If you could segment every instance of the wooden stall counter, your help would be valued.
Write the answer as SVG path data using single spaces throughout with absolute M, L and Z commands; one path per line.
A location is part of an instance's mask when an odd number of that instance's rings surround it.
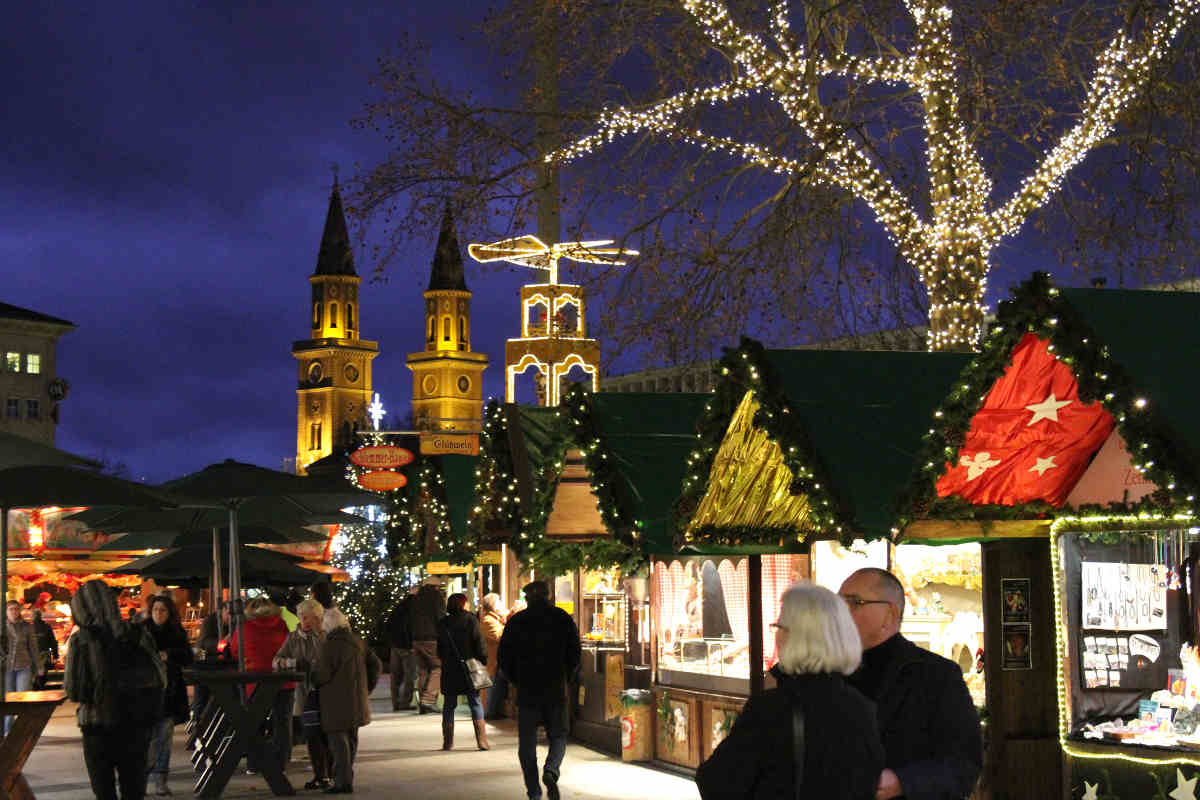
M 15 717 L 9 732 L 0 743 L 0 797 L 16 800 L 32 800 L 35 796 L 22 774 L 25 763 L 41 736 L 55 709 L 64 702 L 66 696 L 62 690 L 42 691 L 9 692 L 0 703 L 0 715 Z

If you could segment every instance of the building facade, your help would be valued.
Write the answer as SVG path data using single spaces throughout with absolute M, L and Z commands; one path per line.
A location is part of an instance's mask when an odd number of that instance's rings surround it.
M 58 338 L 76 328 L 70 321 L 0 302 L 0 354 L 3 358 L 0 368 L 0 395 L 4 401 L 3 413 L 0 417 L 0 430 L 52 446 L 55 442 L 60 404 L 67 395 L 68 383 L 57 376 L 56 349 Z
M 444 213 L 427 289 L 424 293 L 426 342 L 424 350 L 408 354 L 407 365 L 413 374 L 412 412 L 416 427 L 422 430 L 482 431 L 482 374 L 488 365 L 488 356 L 471 351 L 471 292 L 466 285 L 463 260 L 448 205 Z
M 298 368 L 296 473 L 304 474 L 310 464 L 330 454 L 337 448 L 352 445 L 355 431 L 369 426 L 366 416 L 372 393 L 372 361 L 378 354 L 378 343 L 361 338 L 360 278 L 356 273 L 339 189 L 336 180 L 332 189 L 315 271 L 310 277 L 311 301 L 307 310 L 311 332 L 310 339 L 293 342 L 292 353 Z

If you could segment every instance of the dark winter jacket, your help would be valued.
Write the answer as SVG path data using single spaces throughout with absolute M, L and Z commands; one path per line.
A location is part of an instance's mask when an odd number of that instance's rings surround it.
M 438 638 L 437 622 L 446 614 L 446 597 L 441 588 L 431 584 L 423 584 L 415 596 L 411 597 L 407 603 L 409 628 L 412 641 L 435 642 Z
M 6 666 L 10 670 L 30 669 L 36 674 L 41 671 L 41 662 L 34 629 L 30 623 L 20 618 L 16 623 L 5 620 L 7 625 L 8 645 L 9 652 Z
M 412 601 L 412 597 L 407 595 L 394 608 L 388 620 L 388 630 L 391 648 L 411 651 L 413 639 L 408 614 L 408 609 Z
M 462 695 L 475 691 L 462 662 L 473 657 L 486 665 L 487 659 L 486 649 L 478 619 L 465 611 L 455 611 L 450 613 L 439 622 L 438 656 L 442 663 L 441 680 L 441 693 L 447 697 Z
M 53 630 L 49 624 L 45 622 L 42 618 L 35 616 L 31 624 L 32 624 L 38 650 L 42 653 L 49 653 L 52 661 L 57 661 L 59 657 L 59 646 Z
M 501 638 L 499 649 L 500 668 L 511 683 L 518 688 L 517 701 L 519 706 L 532 706 L 565 702 L 567 695 L 567 685 L 578 669 L 581 657 L 581 644 L 578 630 L 572 617 L 561 609 L 548 603 L 536 603 L 514 615 L 507 624 Z
M 158 656 L 151 636 L 143 627 L 121 620 L 115 595 L 102 580 L 90 580 L 83 585 L 70 601 L 73 619 L 78 629 L 72 636 L 67 649 L 64 689 L 68 699 L 77 703 L 76 715 L 79 727 L 85 731 L 111 730 L 128 726 L 130 717 L 129 708 L 123 708 L 117 672 L 119 663 L 115 657 L 117 648 L 140 648 L 145 652 L 146 662 L 158 670 L 158 691 L 147 690 L 136 700 L 144 718 L 162 717 L 163 689 L 166 685 L 166 667 Z
M 771 670 L 779 687 L 749 699 L 730 732 L 696 773 L 696 782 L 703 800 L 788 800 L 795 797 L 793 730 L 793 707 L 803 707 L 805 719 L 805 744 L 803 797 L 824 800 L 872 800 L 884 762 L 884 752 L 879 737 L 873 704 L 837 674 L 789 676 L 776 669 Z
M 906 800 L 959 800 L 971 795 L 982 766 L 982 745 L 979 717 L 957 664 L 917 646 L 897 634 L 887 641 L 865 652 L 863 666 L 847 680 L 876 702 L 878 723 L 886 756 L 886 765 L 898 775 Z
M 321 729 L 327 732 L 352 730 L 369 724 L 371 719 L 368 697 L 376 682 L 381 669 L 380 661 L 358 636 L 344 626 L 328 631 L 318 651 L 317 661 L 312 671 L 313 683 L 319 691 Z
M 156 650 L 167 654 L 167 688 L 164 700 L 164 710 L 163 717 L 172 717 L 178 722 L 186 721 L 189 706 L 186 686 L 183 681 L 182 672 L 184 668 L 191 665 L 194 659 L 192 650 L 187 640 L 187 633 L 180 624 L 157 626 L 151 617 L 142 623 L 153 639 Z

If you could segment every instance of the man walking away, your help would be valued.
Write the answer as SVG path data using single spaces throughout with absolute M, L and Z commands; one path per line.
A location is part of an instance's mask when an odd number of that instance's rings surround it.
M 411 710 L 414 687 L 415 669 L 412 656 L 413 641 L 408 619 L 408 608 L 417 590 L 414 586 L 397 604 L 389 617 L 388 628 L 390 643 L 390 660 L 389 665 L 391 680 L 390 690 L 392 711 Z
M 538 774 L 536 751 L 537 725 L 545 724 L 549 743 L 549 749 L 542 775 L 549 800 L 559 800 L 558 782 L 566 745 L 567 727 L 567 693 L 569 680 L 577 672 L 581 657 L 581 645 L 578 630 L 571 616 L 551 604 L 548 584 L 534 581 L 523 588 L 528 608 L 512 616 L 505 628 L 499 644 L 500 668 L 517 690 L 519 746 L 518 753 L 528 795 L 531 800 L 543 796 Z
M 410 634 L 412 638 L 412 652 L 417 668 L 417 688 L 419 692 L 419 714 L 436 713 L 436 701 L 440 688 L 441 663 L 437 649 L 439 620 L 446 614 L 446 600 L 441 580 L 435 576 L 429 576 L 422 584 L 417 594 L 408 603 L 408 618 Z
M 876 703 L 879 728 L 885 753 L 885 765 L 877 785 L 876 800 L 904 797 L 908 800 L 958 800 L 970 796 L 982 767 L 982 748 L 979 718 L 957 664 L 911 643 L 899 633 L 905 602 L 903 586 L 895 576 L 883 569 L 863 568 L 849 576 L 838 591 L 848 605 L 864 647 L 862 666 L 847 681 Z

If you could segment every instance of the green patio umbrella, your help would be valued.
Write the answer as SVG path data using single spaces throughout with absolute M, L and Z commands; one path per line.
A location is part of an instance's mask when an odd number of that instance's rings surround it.
M 97 548 L 97 551 L 164 549 L 211 546 L 211 532 L 202 530 L 164 530 L 160 531 L 140 531 L 121 534 Z M 243 544 L 272 544 L 279 545 L 324 542 L 327 538 L 326 534 L 301 527 L 278 527 L 252 525 L 239 528 L 239 536 Z M 228 528 L 220 528 L 217 534 L 221 544 L 228 544 Z
M 302 515 L 310 515 L 351 506 L 365 506 L 379 502 L 371 493 L 345 489 L 345 482 L 299 476 L 238 462 L 230 459 L 175 480 L 166 482 L 163 487 L 173 492 L 225 508 L 228 513 L 229 543 L 229 587 L 232 604 L 230 621 L 237 627 L 242 615 L 239 533 L 240 511 L 242 507 L 272 499 L 285 506 L 291 506 Z M 239 669 L 244 669 L 244 648 L 239 647 Z
M 163 583 L 178 582 L 197 582 L 207 580 L 213 566 L 212 551 L 205 545 L 170 549 L 143 557 L 111 570 L 114 574 L 134 574 Z M 296 557 L 261 548 L 244 545 L 239 548 L 242 577 L 248 586 L 283 586 L 308 585 L 319 579 L 323 573 L 298 566 Z
M 0 589 L 7 599 L 8 579 L 8 518 L 10 510 L 17 508 L 37 508 L 49 506 L 83 506 L 100 504 L 156 508 L 168 508 L 177 502 L 166 492 L 92 471 L 67 466 L 33 465 L 0 469 Z M 0 661 L 7 659 L 8 647 L 7 624 L 0 627 Z M 4 696 L 4 687 L 0 684 L 0 701 Z

